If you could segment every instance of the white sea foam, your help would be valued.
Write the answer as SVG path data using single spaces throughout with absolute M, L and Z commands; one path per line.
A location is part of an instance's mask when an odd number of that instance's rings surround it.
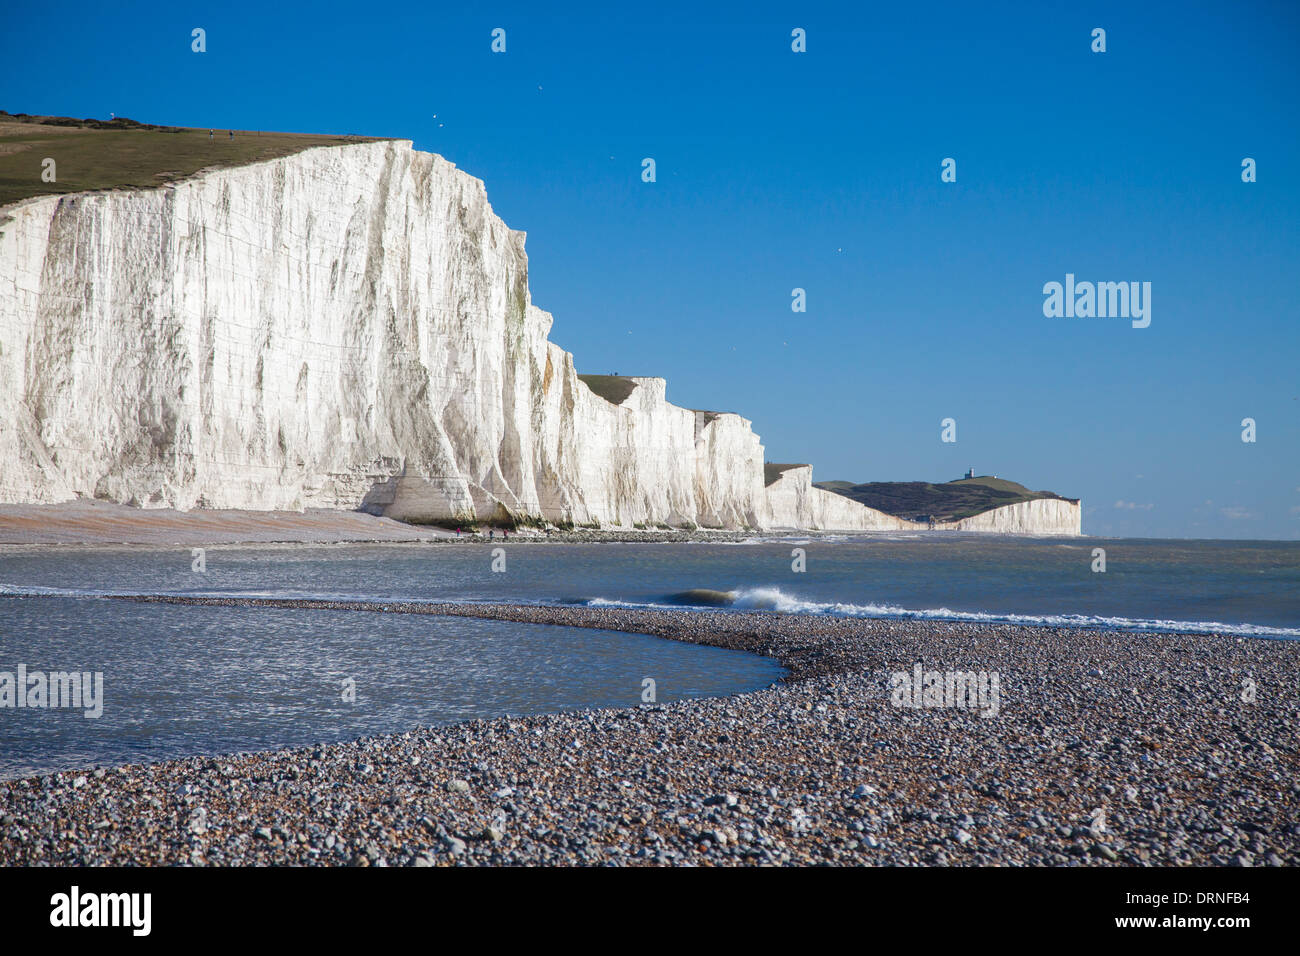
M 775 587 L 737 588 L 728 592 L 733 597 L 728 607 L 738 610 L 769 610 L 782 613 L 824 615 L 834 617 L 884 619 L 911 619 L 959 622 L 1015 624 L 1028 626 L 1103 629 L 1153 633 L 1196 633 L 1251 637 L 1300 639 L 1300 628 L 1275 627 L 1262 625 L 1079 614 L 1024 614 L 960 611 L 947 608 L 911 609 L 889 604 L 862 604 L 810 601 L 786 593 Z M 597 598 L 583 602 L 590 606 L 641 608 L 680 608 L 694 605 L 670 599 L 659 602 L 632 602 Z
M 849 618 L 925 620 L 1113 630 L 1149 633 L 1193 633 L 1300 640 L 1300 628 L 1278 627 L 1262 625 L 1079 614 L 1025 614 L 951 610 L 947 608 L 910 609 L 892 604 L 824 602 L 807 600 L 786 593 L 776 587 L 752 587 L 711 593 L 729 598 L 722 610 L 758 610 Z M 0 597 L 63 597 L 67 598 L 176 597 L 350 601 L 372 603 L 497 603 L 470 596 L 415 597 L 411 596 L 295 591 L 194 591 L 160 592 L 36 586 L 0 583 Z M 509 602 L 531 604 L 581 604 L 586 606 L 638 609 L 680 609 L 694 607 L 717 611 L 720 606 L 693 603 L 688 592 L 654 601 L 634 601 L 600 598 L 561 602 L 524 598 Z
M 77 588 L 64 588 L 28 585 L 4 584 L 0 582 L 0 597 L 26 597 L 30 596 L 51 597 L 74 597 L 78 598 L 93 597 L 108 597 L 120 592 L 93 589 Z

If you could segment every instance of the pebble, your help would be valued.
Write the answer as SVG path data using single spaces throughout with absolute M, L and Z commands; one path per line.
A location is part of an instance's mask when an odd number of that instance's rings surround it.
M 771 688 L 739 696 L 475 721 L 341 743 L 0 781 L 0 865 L 526 865 L 1144 865 L 1149 866 L 1300 865 L 1299 699 L 1300 642 L 1232 639 L 1213 635 L 1135 634 L 964 622 L 835 619 L 791 614 L 496 605 L 411 605 L 383 604 L 388 613 L 442 614 L 625 631 L 770 655 L 787 669 L 786 677 Z M 889 676 L 919 664 L 926 668 L 992 671 L 1000 676 L 1001 707 L 993 719 L 962 709 L 894 707 L 890 701 Z M 206 598 L 172 602 L 314 607 L 383 614 L 365 603 Z M 1262 692 L 1248 705 L 1236 693 L 1248 673 Z M 1105 681 L 1079 682 L 1080 662 L 1106 676 Z

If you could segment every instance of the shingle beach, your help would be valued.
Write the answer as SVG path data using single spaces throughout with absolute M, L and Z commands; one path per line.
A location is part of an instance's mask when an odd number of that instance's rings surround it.
M 144 598 L 182 603 L 341 609 L 367 613 L 445 614 L 638 632 L 769 655 L 790 671 L 782 683 L 753 694 L 623 709 L 492 719 L 308 748 L 72 772 L 0 783 L 0 864 L 388 865 L 637 864 L 1072 865 L 1300 865 L 1300 767 L 1298 763 L 1300 644 L 1285 641 L 905 620 L 867 620 L 770 613 L 202 598 Z M 901 707 L 891 687 L 919 666 L 924 670 L 996 674 L 999 700 L 995 717 L 969 707 Z

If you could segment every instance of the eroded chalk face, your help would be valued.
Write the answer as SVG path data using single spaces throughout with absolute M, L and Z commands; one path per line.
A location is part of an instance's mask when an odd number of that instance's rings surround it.
M 875 527 L 873 514 L 789 480 L 772 496 L 764 484 L 762 444 L 746 419 L 731 413 L 698 412 L 669 403 L 663 378 L 628 378 L 629 394 L 612 402 L 581 381 L 573 356 L 547 341 L 552 317 L 531 303 L 523 233 L 510 230 L 491 209 L 483 183 L 438 157 L 390 140 L 311 149 L 265 163 L 210 171 L 159 188 L 33 199 L 17 208 L 0 235 L 0 278 L 25 294 L 0 296 L 0 414 L 22 427 L 0 430 L 0 458 L 8 462 L 0 502 L 49 502 L 93 497 L 151 508 L 358 509 L 418 521 L 543 520 L 582 525 L 759 528 L 775 525 Z M 124 361 L 111 354 L 149 342 L 149 361 Z M 27 334 L 34 315 L 49 334 Z

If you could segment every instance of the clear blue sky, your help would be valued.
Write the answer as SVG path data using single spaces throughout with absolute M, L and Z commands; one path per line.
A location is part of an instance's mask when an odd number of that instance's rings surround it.
M 1085 532 L 1135 536 L 1300 538 L 1300 4 L 1289 2 L 1189 3 L 617 4 L 542 16 L 534 4 L 331 3 L 10 4 L 1 15 L 0 107 L 15 112 L 126 117 L 163 124 L 352 133 L 408 138 L 485 180 L 493 206 L 510 226 L 527 231 L 534 302 L 556 316 L 551 338 L 574 353 L 581 371 L 663 375 L 677 404 L 742 412 L 764 438 L 769 460 L 814 462 L 818 479 L 948 481 L 971 467 L 1085 499 Z M 1151 327 L 1134 330 L 1126 319 L 1044 318 L 1042 286 L 1071 272 L 1080 280 L 1152 282 Z M 940 419 L 957 419 L 957 443 L 940 442 Z M 942 158 L 957 159 L 957 183 L 940 183 Z M 207 30 L 207 53 L 190 52 L 191 28 Z M 792 288 L 807 289 L 808 313 L 790 311 Z M 658 182 L 641 182 L 642 158 L 655 157 Z M 1241 182 L 1242 158 L 1257 160 L 1258 182 Z M 1257 420 L 1258 442 L 1241 442 L 1242 418 Z M 1091 52 L 1093 27 L 1107 30 L 1107 53 Z M 807 30 L 807 53 L 790 51 L 793 28 Z M 506 29 L 506 53 L 489 50 L 494 27 Z

